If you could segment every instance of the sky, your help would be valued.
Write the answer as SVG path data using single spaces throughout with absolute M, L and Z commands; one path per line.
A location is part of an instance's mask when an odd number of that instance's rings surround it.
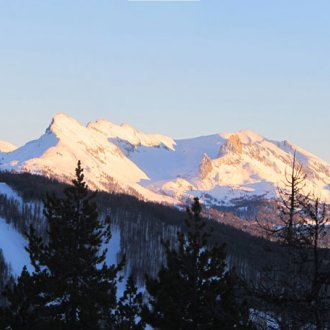
M 176 138 L 181 138 L 250 129 L 270 139 L 291 141 L 330 162 L 330 0 L 289 0 L 211 0 L 189 1 L 65 0 L 0 0 L 0 139 L 20 145 L 43 134 L 55 113 L 62 112 L 74 117 L 83 123 L 102 118 L 118 124 L 124 122 L 150 133 L 161 133 Z

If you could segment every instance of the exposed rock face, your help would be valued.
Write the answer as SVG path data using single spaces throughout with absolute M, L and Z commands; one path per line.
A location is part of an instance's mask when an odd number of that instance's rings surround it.
M 222 156 L 228 152 L 231 152 L 239 155 L 240 154 L 241 154 L 243 149 L 243 145 L 238 135 L 234 134 L 230 136 L 225 144 L 221 146 L 219 153 L 219 156 Z
M 213 169 L 212 160 L 207 156 L 209 155 L 205 154 L 204 155 L 202 159 L 200 164 L 199 171 L 200 177 L 202 180 L 206 178 L 208 175 Z

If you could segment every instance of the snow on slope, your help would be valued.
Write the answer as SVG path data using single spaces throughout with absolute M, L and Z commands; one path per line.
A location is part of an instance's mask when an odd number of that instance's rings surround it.
M 28 143 L 22 147 L 8 154 L 0 154 L 0 170 L 6 170 L 25 171 L 56 178 L 62 181 L 70 182 L 73 175 L 78 160 L 80 159 L 85 170 L 86 179 L 91 188 L 108 191 L 113 185 L 121 187 L 123 191 L 134 192 L 143 196 L 147 199 L 162 202 L 170 201 L 168 198 L 154 193 L 137 184 L 140 180 L 149 179 L 144 172 L 137 166 L 119 149 L 117 145 L 109 141 L 108 137 L 94 129 L 82 125 L 74 119 L 62 113 L 58 113 L 53 119 L 45 134 L 38 139 Z
M 0 248 L 6 261 L 10 266 L 14 276 L 19 276 L 24 266 L 26 265 L 29 271 L 33 268 L 31 268 L 29 256 L 24 247 L 27 246 L 27 242 L 25 238 L 10 224 L 8 224 L 4 218 L 0 217 Z M 8 198 L 17 201 L 20 205 L 24 204 L 22 198 L 8 185 L 6 183 L 0 182 L 0 195 L 4 195 Z
M 25 238 L 15 230 L 15 228 L 9 224 L 6 223 L 5 219 L 0 217 L 0 249 L 2 250 L 4 258 L 10 265 L 14 275 L 19 276 L 23 268 L 26 265 L 29 271 L 32 271 L 32 267 L 30 263 L 29 255 L 25 249 L 25 246 L 27 246 L 27 242 Z
M 25 237 L 17 231 L 14 226 L 8 223 L 4 218 L 0 217 L 0 248 L 7 263 L 9 264 L 14 276 L 19 276 L 24 266 L 30 271 L 34 270 L 30 263 L 29 255 L 25 249 L 28 243 Z M 106 263 L 110 265 L 118 262 L 117 257 L 120 251 L 120 232 L 118 228 L 113 226 L 112 229 L 112 237 L 108 245 L 103 247 L 108 249 L 108 252 L 106 256 Z M 28 202 L 24 202 L 21 196 L 13 189 L 8 185 L 6 183 L 0 182 L 0 195 L 3 195 L 18 202 L 20 206 L 28 205 L 33 208 L 37 205 L 42 205 L 41 201 Z M 124 289 L 124 285 L 122 282 L 120 288 Z
M 205 153 L 211 158 L 216 157 L 220 146 L 225 140 L 216 134 L 211 136 L 201 137 L 192 139 L 178 140 L 176 142 L 175 150 L 168 149 L 150 148 L 143 146 L 136 148 L 134 152 L 130 154 L 130 158 L 140 167 L 145 171 L 152 181 L 166 181 L 178 177 L 193 178 L 198 170 L 200 161 Z
M 297 159 L 301 161 L 308 176 L 306 190 L 315 193 L 325 200 L 330 201 L 329 185 L 330 181 L 330 166 L 324 161 L 298 147 L 285 142 L 281 143 L 268 140 L 253 132 L 246 130 L 235 133 L 229 133 L 176 141 L 176 147 L 175 152 L 168 150 L 158 150 L 154 148 L 138 147 L 129 157 L 148 175 L 151 180 L 143 184 L 153 190 L 162 192 L 175 197 L 187 195 L 204 196 L 206 193 L 216 199 L 220 204 L 234 198 L 258 196 L 275 197 L 278 185 L 282 187 L 285 171 L 290 169 L 293 151 L 297 150 Z
M 8 142 L 4 141 L 1 141 L 0 139 L 0 153 L 3 152 L 10 152 L 16 149 L 16 148 L 17 147 L 12 144 Z
M 101 133 L 106 136 L 109 140 L 120 141 L 126 141 L 131 145 L 135 147 L 141 145 L 149 147 L 157 147 L 163 145 L 169 149 L 174 150 L 175 141 L 172 139 L 166 136 L 158 134 L 146 134 L 137 130 L 133 127 L 127 124 L 117 125 L 105 120 L 99 120 L 94 122 L 90 122 L 87 127 Z
M 145 134 L 126 124 L 119 125 L 103 120 L 92 122 L 84 126 L 74 119 L 61 113 L 55 116 L 50 126 L 44 135 L 20 148 L 9 153 L 0 153 L 0 170 L 27 171 L 53 177 L 67 182 L 71 180 L 77 161 L 82 161 L 88 183 L 92 189 L 110 190 L 115 189 L 135 194 L 147 200 L 169 203 L 179 203 L 192 196 L 206 196 L 216 204 L 228 203 L 234 198 L 261 196 L 274 197 L 277 189 L 283 182 L 285 171 L 290 169 L 293 151 L 297 150 L 297 158 L 303 165 L 308 177 L 306 189 L 318 195 L 330 203 L 330 165 L 312 154 L 287 141 L 281 142 L 269 140 L 249 130 L 244 130 L 234 133 L 226 133 L 181 140 L 174 140 L 169 137 L 157 134 Z
M 0 182 L 0 195 L 4 195 L 5 196 L 9 199 L 12 199 L 16 201 L 21 205 L 23 204 L 23 200 L 22 200 L 21 196 L 18 195 L 16 191 L 13 190 L 10 186 L 3 182 Z

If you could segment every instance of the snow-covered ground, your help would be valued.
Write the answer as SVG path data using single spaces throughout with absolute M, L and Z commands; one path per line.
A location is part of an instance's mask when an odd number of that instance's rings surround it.
M 25 264 L 30 272 L 32 268 L 30 262 L 29 255 L 25 249 L 27 242 L 25 238 L 20 234 L 17 231 L 12 225 L 6 223 L 5 219 L 0 217 L 0 249 L 2 250 L 4 257 L 6 261 L 10 266 L 14 275 L 17 276 L 20 274 Z
M 13 199 L 19 202 L 19 204 L 22 204 L 23 202 L 22 198 L 18 195 L 16 191 L 11 188 L 8 184 L 1 182 L 0 183 L 0 195 L 4 195 L 9 199 Z
M 28 253 L 25 249 L 28 243 L 26 239 L 10 224 L 7 223 L 5 219 L 0 217 L 0 249 L 2 250 L 5 260 L 10 266 L 15 276 L 18 276 L 21 272 L 25 264 L 30 272 L 32 269 Z M 109 249 L 106 258 L 106 263 L 109 265 L 116 263 L 120 249 L 120 233 L 119 229 L 114 227 L 112 230 L 112 237 L 108 245 L 103 247 Z M 10 186 L 4 183 L 0 183 L 0 194 L 7 196 L 7 197 L 18 201 L 20 205 L 23 205 L 23 200 Z M 118 290 L 120 295 L 124 290 L 125 284 L 121 283 Z M 29 205 L 34 207 L 34 203 L 30 202 Z

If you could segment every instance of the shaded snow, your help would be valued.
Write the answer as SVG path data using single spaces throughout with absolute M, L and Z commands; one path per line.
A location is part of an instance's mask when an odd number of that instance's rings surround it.
M 87 127 L 100 133 L 106 136 L 110 140 L 115 139 L 119 139 L 125 141 L 134 146 L 138 146 L 141 145 L 150 147 L 163 145 L 172 150 L 173 150 L 175 145 L 175 141 L 171 138 L 163 135 L 157 134 L 146 134 L 139 131 L 130 125 L 126 124 L 117 125 L 105 120 L 99 120 L 94 122 L 89 123 Z
M 26 239 L 22 235 L 18 233 L 12 225 L 6 223 L 4 219 L 0 217 L 0 247 L 3 253 L 5 259 L 7 263 L 9 263 L 14 275 L 17 276 L 20 274 L 24 266 L 26 265 L 29 271 L 32 271 L 32 267 L 30 264 L 29 254 L 25 251 L 25 247 L 27 243 Z
M 58 140 L 54 134 L 49 132 L 40 137 L 39 139 L 29 142 L 25 145 L 11 152 L 4 155 L 0 156 L 0 170 L 7 170 L 18 169 L 21 164 L 22 166 L 24 162 L 31 159 L 36 158 L 42 157 L 49 149 L 55 146 L 58 142 Z
M 220 147 L 225 141 L 220 135 L 211 135 L 192 139 L 176 140 L 176 145 L 175 150 L 171 150 L 155 148 L 139 147 L 132 153 L 130 157 L 148 176 L 152 181 L 171 180 L 180 177 L 186 178 L 194 176 L 198 170 L 201 160 L 205 154 L 211 159 L 217 157 Z
M 120 229 L 113 226 L 111 228 L 111 232 L 112 236 L 109 243 L 106 247 L 108 250 L 108 252 L 106 258 L 106 264 L 109 265 L 115 264 L 119 261 L 117 259 L 120 252 Z
M 13 199 L 17 201 L 21 204 L 23 204 L 23 200 L 22 200 L 21 196 L 19 196 L 17 192 L 11 188 L 8 184 L 1 182 L 0 183 L 0 193 L 1 195 L 5 195 L 8 199 Z

